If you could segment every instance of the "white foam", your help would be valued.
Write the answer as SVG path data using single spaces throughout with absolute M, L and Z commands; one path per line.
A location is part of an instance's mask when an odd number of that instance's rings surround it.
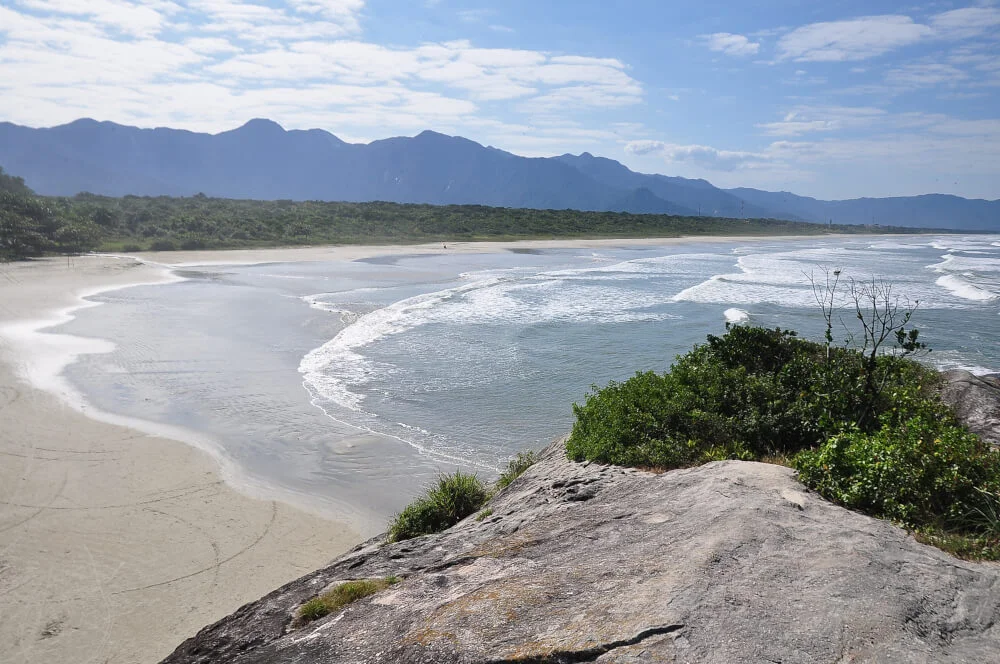
M 102 303 L 89 299 L 97 295 L 132 287 L 157 285 L 184 281 L 182 277 L 164 269 L 158 280 L 96 287 L 78 291 L 75 304 L 46 312 L 41 318 L 13 321 L 0 327 L 0 336 L 6 340 L 11 352 L 12 362 L 20 376 L 34 386 L 57 396 L 76 410 L 83 412 L 86 406 L 83 398 L 63 376 L 64 369 L 84 354 L 106 354 L 114 351 L 115 345 L 108 340 L 53 333 L 44 331 L 73 320 L 77 311 L 97 306 Z
M 661 256 L 635 259 L 605 265 L 547 271 L 540 273 L 540 277 L 555 277 L 565 279 L 579 278 L 588 280 L 601 279 L 626 280 L 635 278 L 639 275 L 672 275 L 702 272 L 706 261 L 731 260 L 731 257 L 722 254 L 706 253 L 697 254 L 691 253 L 679 253 Z
M 960 298 L 972 301 L 990 301 L 998 298 L 997 294 L 971 283 L 964 278 L 960 276 L 952 274 L 947 274 L 938 278 L 935 283 Z
M 810 248 L 794 251 L 769 254 L 749 254 L 738 257 L 736 265 L 741 272 L 717 274 L 696 285 L 687 288 L 674 295 L 673 300 L 702 303 L 743 305 L 765 303 L 794 307 L 810 307 L 815 305 L 811 277 L 818 269 L 831 262 L 844 263 L 853 257 L 844 249 Z M 846 289 L 842 289 L 840 297 L 846 297 Z
M 404 332 L 427 322 L 426 312 L 437 304 L 465 291 L 479 289 L 497 280 L 485 280 L 441 291 L 420 295 L 402 300 L 362 316 L 335 336 L 332 340 L 308 353 L 300 362 L 299 371 L 307 382 L 324 397 L 350 410 L 359 411 L 363 396 L 350 390 L 347 385 L 362 383 L 379 370 L 376 366 L 356 350 L 393 334 Z
M 939 273 L 960 272 L 1000 272 L 1000 258 L 981 258 L 977 256 L 971 256 L 952 254 L 946 254 L 941 256 L 942 262 L 930 265 L 927 267 Z
M 989 237 L 974 238 L 970 237 L 955 237 L 948 236 L 935 238 L 927 245 L 939 250 L 954 251 L 964 251 L 985 249 L 991 246 L 999 246 L 995 243 L 991 242 Z
M 737 308 L 729 308 L 724 311 L 724 315 L 726 322 L 736 324 L 746 322 L 750 319 L 750 314 L 745 310 Z
M 872 243 L 868 245 L 868 249 L 877 250 L 886 250 L 890 251 L 897 250 L 918 250 L 926 247 L 926 244 L 909 244 L 897 241 L 884 240 Z

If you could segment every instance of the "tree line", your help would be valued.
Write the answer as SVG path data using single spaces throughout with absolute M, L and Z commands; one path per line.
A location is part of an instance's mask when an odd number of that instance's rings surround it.
M 667 237 L 685 235 L 761 235 L 871 232 L 860 226 L 831 226 L 771 219 L 740 219 L 628 213 L 500 208 L 477 205 L 436 205 L 381 202 L 262 201 L 213 198 L 200 194 L 190 197 L 108 197 L 85 193 L 70 197 L 44 197 L 35 195 L 21 180 L 0 171 L 0 258 L 15 259 L 46 254 L 89 251 L 147 251 L 242 248 L 293 245 L 388 243 L 590 237 Z M 916 232 L 901 228 L 880 228 L 880 232 Z

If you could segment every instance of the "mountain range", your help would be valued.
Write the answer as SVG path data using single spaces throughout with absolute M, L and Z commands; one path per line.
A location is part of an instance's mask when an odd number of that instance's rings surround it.
M 784 192 L 771 192 L 748 188 L 720 189 L 704 180 L 636 173 L 615 160 L 585 154 L 531 159 L 461 138 L 425 131 L 414 137 L 398 137 L 361 144 L 348 143 L 321 129 L 287 131 L 271 120 L 255 119 L 236 129 L 214 135 L 167 128 L 145 129 L 86 119 L 59 126 L 39 129 L 0 122 L 0 167 L 21 177 L 39 194 L 69 196 L 83 191 L 110 196 L 137 195 L 191 196 L 197 193 L 228 198 L 352 201 L 384 201 L 438 204 L 476 204 L 505 207 L 618 211 L 640 213 L 773 218 L 824 223 L 867 224 L 1000 231 L 1000 202 L 937 194 L 919 196 L 825 201 Z

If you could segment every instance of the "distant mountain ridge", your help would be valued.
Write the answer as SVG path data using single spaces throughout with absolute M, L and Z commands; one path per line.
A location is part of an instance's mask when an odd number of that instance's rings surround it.
M 398 137 L 361 144 L 350 144 L 321 129 L 287 131 L 271 120 L 255 119 L 236 129 L 213 135 L 166 128 L 145 129 L 83 119 L 61 126 L 38 129 L 0 122 L 0 165 L 43 195 L 73 195 L 83 191 L 110 196 L 135 195 L 189 196 L 198 193 L 228 198 L 354 201 L 380 200 L 404 203 L 475 204 L 503 207 L 619 211 L 637 213 L 771 218 L 803 221 L 1000 231 L 1000 201 L 971 200 L 945 195 L 831 201 L 745 188 L 722 190 L 703 180 L 635 173 L 617 161 L 588 154 L 529 159 L 462 138 L 426 131 L 414 137 Z

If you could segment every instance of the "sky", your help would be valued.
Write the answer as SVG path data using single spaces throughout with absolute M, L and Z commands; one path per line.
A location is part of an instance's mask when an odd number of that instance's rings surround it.
M 433 129 L 527 156 L 588 152 L 618 160 L 637 171 L 706 179 L 720 187 L 746 186 L 831 199 L 947 193 L 973 198 L 1000 199 L 1000 4 L 990 1 L 907 3 L 850 0 L 742 2 L 737 0 L 543 0 L 0 0 L 0 120 L 36 127 L 54 126 L 85 117 L 144 127 L 164 126 L 213 133 L 234 129 L 253 117 L 272 118 L 287 129 L 325 129 L 350 142 L 364 142 Z

